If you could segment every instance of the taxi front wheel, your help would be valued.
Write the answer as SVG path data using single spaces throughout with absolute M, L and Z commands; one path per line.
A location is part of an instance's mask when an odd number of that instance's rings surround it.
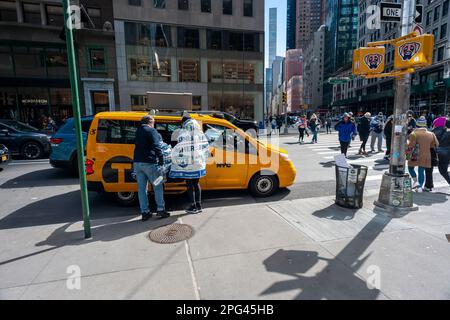
M 135 206 L 138 202 L 138 193 L 136 192 L 116 192 L 118 193 L 114 193 L 114 196 L 116 201 L 120 206 L 129 207 Z
M 257 173 L 259 174 L 254 175 L 249 184 L 249 188 L 252 195 L 256 197 L 268 197 L 274 194 L 279 188 L 279 184 L 277 176 L 274 174 L 263 174 Z

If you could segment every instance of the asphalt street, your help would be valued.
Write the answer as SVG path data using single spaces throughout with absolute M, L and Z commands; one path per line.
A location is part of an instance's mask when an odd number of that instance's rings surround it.
M 335 175 L 334 156 L 340 153 L 338 141 L 336 133 L 329 134 L 321 133 L 317 144 L 310 144 L 310 138 L 305 138 L 305 143 L 299 144 L 295 131 L 291 129 L 291 135 L 281 136 L 278 142 L 280 147 L 288 151 L 290 159 L 294 162 L 297 172 L 295 184 L 268 198 L 254 198 L 246 191 L 207 191 L 203 193 L 205 207 L 222 207 L 247 204 L 330 196 L 335 194 Z M 36 211 L 43 211 L 47 207 L 57 208 L 64 211 L 70 202 L 70 209 L 74 209 L 74 218 L 79 219 L 78 209 L 81 206 L 78 193 L 79 187 L 77 179 L 63 170 L 52 168 L 47 159 L 33 161 L 21 160 L 14 160 L 6 170 L 0 173 L 0 219 L 13 212 L 29 207 Z M 387 161 L 383 160 L 384 153 L 374 153 L 367 157 L 358 156 L 359 141 L 355 140 L 349 150 L 349 163 L 365 165 L 369 168 L 365 188 L 366 192 L 378 190 L 383 173 L 388 169 L 389 165 Z M 106 213 L 123 212 L 136 213 L 139 208 L 120 208 L 110 196 L 89 192 L 92 214 L 101 216 Z M 166 200 L 169 210 L 181 210 L 188 205 L 187 195 L 167 195 Z M 446 185 L 439 173 L 435 170 L 434 176 L 437 187 Z

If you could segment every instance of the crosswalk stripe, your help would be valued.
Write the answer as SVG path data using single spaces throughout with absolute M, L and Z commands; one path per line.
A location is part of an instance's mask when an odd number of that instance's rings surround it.
M 339 154 L 342 152 L 338 151 L 328 151 L 326 152 L 318 152 L 319 155 L 328 154 Z

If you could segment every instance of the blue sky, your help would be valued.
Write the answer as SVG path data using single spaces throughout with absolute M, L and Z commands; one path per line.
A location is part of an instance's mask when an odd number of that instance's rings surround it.
M 268 34 L 269 8 L 277 7 L 277 14 L 277 55 L 281 56 L 285 56 L 286 40 L 286 15 L 287 5 L 286 0 L 265 0 L 265 31 L 266 35 L 265 44 L 265 51 L 266 55 L 265 60 L 266 67 L 267 67 L 268 53 L 268 37 L 267 39 Z

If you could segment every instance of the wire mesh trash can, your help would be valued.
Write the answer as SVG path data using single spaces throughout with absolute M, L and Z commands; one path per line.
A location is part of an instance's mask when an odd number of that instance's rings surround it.
M 340 206 L 348 208 L 362 208 L 363 204 L 363 195 L 365 182 L 367 175 L 368 167 L 360 165 L 352 165 L 349 167 L 344 167 L 336 165 L 336 199 L 335 203 Z

